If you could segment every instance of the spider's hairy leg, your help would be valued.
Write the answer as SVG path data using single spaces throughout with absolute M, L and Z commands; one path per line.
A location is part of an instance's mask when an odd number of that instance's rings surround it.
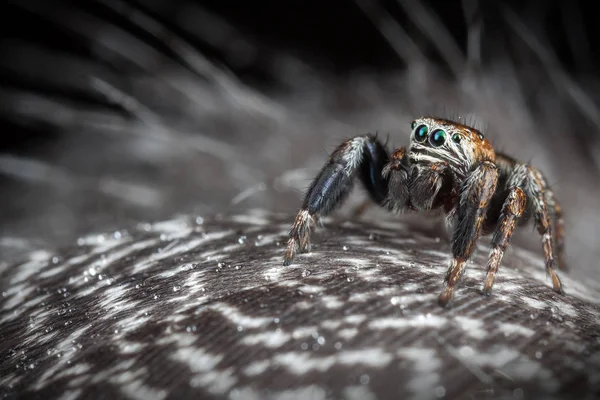
M 439 298 L 439 305 L 446 306 L 453 297 L 454 287 L 464 271 L 467 262 L 475 250 L 475 242 L 480 234 L 489 204 L 496 190 L 498 178 L 498 170 L 494 163 L 485 161 L 472 171 L 461 188 L 456 223 L 453 234 L 452 243 L 453 259 L 449 267 L 445 280 L 445 287 Z
M 414 166 L 413 169 L 414 173 L 413 177 L 410 181 L 410 192 L 411 204 L 418 210 L 428 210 L 432 208 L 435 199 L 443 184 L 443 177 L 445 172 L 448 168 L 448 162 L 435 162 L 424 167 L 422 166 Z M 421 171 L 415 170 L 421 167 Z
M 498 226 L 495 231 L 492 241 L 492 249 L 489 256 L 487 277 L 483 289 L 483 293 L 487 295 L 491 294 L 493 283 L 504 253 L 508 245 L 519 219 L 524 213 L 526 206 L 526 196 L 522 189 L 516 187 L 511 190 L 504 203 L 500 217 Z
M 556 199 L 553 191 L 548 188 L 546 192 L 547 201 L 549 212 L 554 215 L 554 222 L 553 231 L 556 247 L 556 259 L 558 268 L 564 271 L 569 270 L 564 259 L 564 220 L 561 206 Z
M 383 177 L 388 180 L 388 194 L 386 199 L 384 199 L 383 206 L 391 211 L 397 212 L 406 207 L 410 194 L 409 190 L 410 174 L 411 170 L 409 164 L 405 148 L 397 148 L 392 154 L 389 162 L 385 166 L 382 173 Z
M 388 183 L 382 172 L 389 159 L 388 153 L 384 145 L 372 134 L 365 134 L 349 139 L 336 148 L 317 176 L 312 182 L 307 191 L 301 208 L 290 231 L 284 258 L 284 265 L 289 265 L 297 252 L 309 251 L 311 229 L 315 226 L 320 216 L 326 215 L 341 205 L 353 187 L 354 177 L 358 175 L 373 201 L 382 205 L 388 194 Z
M 535 168 L 528 165 L 524 165 L 527 174 L 524 183 L 524 189 L 527 196 L 531 201 L 535 222 L 538 232 L 542 237 L 542 241 L 547 274 L 551 277 L 554 291 L 561 294 L 563 293 L 562 285 L 554 266 L 554 255 L 552 229 L 551 220 L 549 215 L 547 199 L 547 185 L 544 176 Z

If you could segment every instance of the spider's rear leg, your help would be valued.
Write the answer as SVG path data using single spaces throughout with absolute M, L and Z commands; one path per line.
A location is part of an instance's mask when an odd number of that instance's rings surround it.
M 383 144 L 377 139 L 376 135 L 367 134 L 365 135 L 357 136 L 342 143 L 331 155 L 327 163 L 312 182 L 305 196 L 302 206 L 290 231 L 284 258 L 284 265 L 289 265 L 298 251 L 302 252 L 309 249 L 311 231 L 320 216 L 324 216 L 340 206 L 352 189 L 355 175 L 357 175 L 363 183 L 373 201 L 381 205 L 383 204 L 388 194 L 388 178 L 383 176 L 382 172 L 389 160 L 389 155 Z
M 558 268 L 564 271 L 568 271 L 568 267 L 565 262 L 564 257 L 564 222 L 561 205 L 558 203 L 552 190 L 548 188 L 546 192 L 547 201 L 549 212 L 555 216 L 553 230 L 556 247 L 556 259 Z
M 498 178 L 498 169 L 492 162 L 484 162 L 471 173 L 461 189 L 456 223 L 452 240 L 453 259 L 449 267 L 445 280 L 446 286 L 439 298 L 439 305 L 446 306 L 453 297 L 454 288 L 464 271 L 467 262 L 475 250 L 475 243 L 480 234 L 489 204 L 496 190 Z
M 511 237 L 518 223 L 518 219 L 523 215 L 526 205 L 526 196 L 522 189 L 516 187 L 511 190 L 504 203 L 498 226 L 495 231 L 492 241 L 492 249 L 489 256 L 487 277 L 483 289 L 483 293 L 487 295 L 491 294 L 493 283 L 504 253 L 509 243 Z
M 561 294 L 563 293 L 562 285 L 554 266 L 554 259 L 555 253 L 553 247 L 553 241 L 551 220 L 549 215 L 547 199 L 547 185 L 544 177 L 538 170 L 530 166 L 525 166 L 527 176 L 524 181 L 524 189 L 529 199 L 532 199 L 532 208 L 538 233 L 542 236 L 542 241 L 547 274 L 551 277 L 554 291 Z M 562 231 L 561 238 L 556 242 L 562 242 Z

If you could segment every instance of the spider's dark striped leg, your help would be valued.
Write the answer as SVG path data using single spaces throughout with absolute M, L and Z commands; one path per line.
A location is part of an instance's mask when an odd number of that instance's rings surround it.
M 565 262 L 564 257 L 564 222 L 561 205 L 557 201 L 553 192 L 549 187 L 546 191 L 546 195 L 548 207 L 550 214 L 554 214 L 554 224 L 553 228 L 554 240 L 556 247 L 556 259 L 559 270 L 567 271 L 568 267 Z
M 516 187 L 512 189 L 504 202 L 503 208 L 492 241 L 492 249 L 489 256 L 487 277 L 483 289 L 483 293 L 487 295 L 491 294 L 493 284 L 504 253 L 509 243 L 511 237 L 518 223 L 519 218 L 523 215 L 527 203 L 525 194 L 521 188 Z
M 331 155 L 327 163 L 312 182 L 306 194 L 301 208 L 290 231 L 284 258 L 284 265 L 289 265 L 297 252 L 309 251 L 311 229 L 315 226 L 320 216 L 325 216 L 343 203 L 353 186 L 355 175 L 361 180 L 373 200 L 382 206 L 388 195 L 388 176 L 384 177 L 382 172 L 390 160 L 388 153 L 383 144 L 377 139 L 376 135 L 366 134 L 349 139 L 341 144 Z
M 469 176 L 461 189 L 457 215 L 457 221 L 454 229 L 452 243 L 453 259 L 448 269 L 445 281 L 446 286 L 439 297 L 439 305 L 446 306 L 453 297 L 454 288 L 464 271 L 467 262 L 475 250 L 475 243 L 480 234 L 489 203 L 496 190 L 498 178 L 498 169 L 492 162 L 486 161 L 479 165 Z
M 542 241 L 546 266 L 546 272 L 551 278 L 554 291 L 561 294 L 563 293 L 562 285 L 554 266 L 555 253 L 553 247 L 552 227 L 548 209 L 547 198 L 547 186 L 546 181 L 542 174 L 535 168 L 529 165 L 525 166 L 527 175 L 523 187 L 527 196 L 532 202 L 532 208 L 538 233 L 542 236 Z M 562 231 L 560 240 L 562 241 Z

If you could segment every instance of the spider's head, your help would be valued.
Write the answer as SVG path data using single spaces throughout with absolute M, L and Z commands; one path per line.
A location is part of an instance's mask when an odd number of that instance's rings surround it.
M 410 161 L 417 164 L 444 161 L 455 171 L 464 173 L 468 171 L 476 164 L 482 161 L 494 161 L 495 154 L 490 142 L 486 140 L 481 132 L 473 128 L 453 121 L 429 117 L 424 117 L 413 120 L 411 127 L 412 131 L 408 157 Z

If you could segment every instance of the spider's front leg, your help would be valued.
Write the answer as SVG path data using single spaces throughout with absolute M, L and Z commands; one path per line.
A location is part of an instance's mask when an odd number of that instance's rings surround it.
M 439 298 L 440 305 L 446 306 L 453 297 L 454 287 L 464 271 L 466 264 L 473 253 L 475 248 L 475 243 L 480 234 L 489 204 L 496 190 L 498 178 L 498 169 L 492 162 L 486 161 L 481 164 L 474 170 L 470 174 L 461 188 L 457 214 L 457 221 L 453 231 L 452 245 L 453 259 L 449 267 L 445 280 L 446 286 Z
M 365 135 L 357 136 L 342 143 L 331 155 L 327 163 L 312 182 L 306 194 L 301 208 L 290 231 L 284 258 L 284 265 L 289 265 L 298 251 L 302 252 L 309 250 L 311 229 L 316 225 L 319 217 L 326 215 L 341 205 L 353 187 L 354 178 L 357 174 L 368 192 L 372 200 L 379 204 L 383 205 L 388 195 L 388 178 L 393 180 L 392 175 L 385 177 L 382 173 L 390 158 L 383 144 L 377 139 L 376 135 L 367 134 Z

